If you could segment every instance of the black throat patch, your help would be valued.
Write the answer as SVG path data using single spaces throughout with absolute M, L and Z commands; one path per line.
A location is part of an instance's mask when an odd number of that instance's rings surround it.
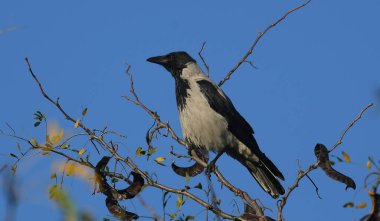
M 189 95 L 187 91 L 190 87 L 188 80 L 182 79 L 180 76 L 180 74 L 176 75 L 175 76 L 175 85 L 176 95 L 177 107 L 179 111 L 181 111 L 185 108 L 186 104 L 186 100 Z

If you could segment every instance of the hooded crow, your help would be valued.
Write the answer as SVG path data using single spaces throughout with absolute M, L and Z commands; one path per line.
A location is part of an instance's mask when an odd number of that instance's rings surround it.
M 176 98 L 180 121 L 183 135 L 188 145 L 193 147 L 210 150 L 217 153 L 216 158 L 211 163 L 215 163 L 217 158 L 225 152 L 246 167 L 262 188 L 274 198 L 285 193 L 284 189 L 277 178 L 284 180 L 284 176 L 274 164 L 260 149 L 253 135 L 254 131 L 247 121 L 241 116 L 225 93 L 210 79 L 204 74 L 194 59 L 185 52 L 173 52 L 163 56 L 151 57 L 147 61 L 161 65 L 175 78 L 175 84 Z

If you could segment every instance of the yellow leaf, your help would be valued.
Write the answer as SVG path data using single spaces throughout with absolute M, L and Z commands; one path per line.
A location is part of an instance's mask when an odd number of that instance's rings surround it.
M 62 138 L 64 134 L 64 130 L 62 129 L 61 128 L 59 133 L 54 133 L 50 136 L 52 136 L 51 138 L 51 142 L 54 144 L 60 143 L 59 142 Z
M 145 155 L 146 151 L 144 151 L 143 152 L 142 147 L 138 147 L 140 148 L 137 148 L 136 153 L 135 151 L 136 156 L 140 156 Z
M 64 136 L 64 129 L 62 129 L 64 128 L 60 129 L 60 131 L 58 135 L 60 139 Z
M 346 153 L 343 151 L 342 150 L 342 155 L 346 162 L 350 163 L 351 161 L 350 156 Z
M 68 164 L 66 168 L 66 175 L 69 176 L 75 173 L 76 167 L 76 165 L 72 163 L 70 164 Z
M 38 146 L 38 142 L 33 138 L 29 139 L 29 140 L 34 146 Z
M 368 160 L 366 164 L 366 167 L 369 169 L 371 169 L 372 164 L 370 160 Z
M 50 150 L 52 150 L 48 148 L 44 148 L 41 150 L 41 154 L 44 155 L 49 155 L 50 156 L 51 155 Z
M 60 192 L 60 191 L 57 185 L 52 185 L 49 189 L 49 199 L 56 199 Z
M 63 129 L 60 129 L 58 123 L 56 122 L 49 122 L 48 125 L 47 133 L 46 137 L 46 141 L 47 143 L 56 144 L 60 141 L 63 136 L 64 132 Z
M 367 205 L 367 203 L 363 202 L 365 203 L 362 203 L 356 206 L 356 208 L 361 209 L 361 208 L 365 208 Z
M 52 136 L 52 139 L 51 140 L 53 144 L 54 144 L 58 143 L 60 139 L 59 136 Z
M 178 194 L 177 195 L 176 206 L 178 210 L 180 209 L 183 204 L 183 200 L 182 195 Z
M 78 153 L 81 157 L 85 151 L 85 150 L 84 146 Z
M 163 157 L 158 157 L 154 160 L 158 163 L 161 163 L 167 158 Z
M 186 183 L 189 183 L 190 179 L 190 177 L 188 173 L 185 174 L 185 179 Z
M 76 165 L 75 170 L 75 175 L 79 176 L 86 179 L 90 179 L 91 178 L 90 175 L 90 170 L 84 166 L 80 165 Z
M 76 120 L 75 125 L 74 123 L 74 128 L 78 128 L 80 121 L 80 119 Z

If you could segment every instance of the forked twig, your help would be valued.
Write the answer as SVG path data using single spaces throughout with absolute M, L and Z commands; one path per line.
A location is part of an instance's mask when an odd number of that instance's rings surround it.
M 202 53 L 204 49 L 206 42 L 203 42 L 201 48 L 198 52 L 198 54 L 202 61 L 205 67 L 207 72 L 207 76 L 210 77 L 210 74 L 209 67 L 204 58 L 202 55 Z

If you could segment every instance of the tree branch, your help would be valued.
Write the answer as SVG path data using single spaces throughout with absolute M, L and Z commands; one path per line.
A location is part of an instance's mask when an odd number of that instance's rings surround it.
M 81 121 L 79 125 L 91 138 L 97 142 L 107 150 L 117 161 L 123 162 L 135 172 L 139 174 L 146 180 L 148 185 L 159 189 L 174 193 L 183 195 L 195 201 L 202 206 L 219 216 L 226 219 L 241 221 L 244 221 L 245 219 L 226 213 L 208 203 L 204 201 L 198 197 L 190 193 L 185 189 L 177 189 L 169 187 L 152 180 L 148 175 L 137 167 L 130 157 L 122 157 L 117 153 L 115 149 L 106 142 L 101 135 L 96 135 L 93 130 L 88 129 Z M 133 84 L 133 80 L 132 75 L 130 75 L 131 85 L 130 91 L 133 95 L 135 99 L 126 98 L 137 105 L 141 107 L 152 116 L 155 120 L 158 126 L 162 127 L 167 129 L 172 136 L 172 138 L 182 145 L 186 146 L 184 141 L 178 137 L 176 135 L 168 123 L 162 123 L 158 115 L 145 106 L 143 103 L 141 103 L 137 95 L 134 90 Z M 32 69 L 28 59 L 25 58 L 30 73 L 37 84 L 44 98 L 48 100 L 55 106 L 59 109 L 59 110 L 66 118 L 68 120 L 75 123 L 76 122 L 63 108 L 58 102 L 51 99 L 44 90 L 42 85 L 39 80 L 34 73 Z M 54 153 L 62 156 L 66 158 L 71 161 L 74 161 L 88 167 L 93 168 L 92 164 L 80 161 L 77 160 L 65 154 L 55 150 L 50 150 Z M 19 138 L 27 142 L 33 146 L 33 144 L 28 139 Z M 130 66 L 128 66 L 127 73 L 129 73 Z
M 360 119 L 366 110 L 373 106 L 373 103 L 369 103 L 366 107 L 362 109 L 357 117 L 350 123 L 349 124 L 344 131 L 332 148 L 328 151 L 329 153 L 333 151 L 341 144 L 342 144 L 343 139 L 350 128 Z
M 275 22 L 268 26 L 263 32 L 259 32 L 256 38 L 251 46 L 244 56 L 239 60 L 236 64 L 228 73 L 219 83 L 218 86 L 220 87 L 228 80 L 229 80 L 232 75 L 247 59 L 252 53 L 258 43 L 263 36 L 271 29 L 281 22 L 290 14 L 302 8 L 307 5 L 312 1 L 310 0 L 309 0 L 303 4 L 296 7 L 288 11 L 280 18 Z

